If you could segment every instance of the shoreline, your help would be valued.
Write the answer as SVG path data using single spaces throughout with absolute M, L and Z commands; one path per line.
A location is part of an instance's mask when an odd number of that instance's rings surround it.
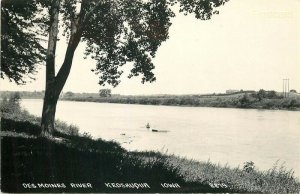
M 83 102 L 100 103 L 115 104 L 119 104 L 136 105 L 140 105 L 155 106 L 180 107 L 187 107 L 204 108 L 221 108 L 236 109 L 253 110 L 272 110 L 289 111 L 300 111 L 300 107 L 298 108 L 288 109 L 290 108 L 271 108 L 255 107 L 251 107 L 247 108 L 230 106 L 224 107 L 226 106 L 202 106 L 184 105 L 175 105 L 157 104 L 149 104 L 131 103 L 127 103 L 109 102 L 104 102 L 92 101 L 78 100 L 60 99 L 58 100 L 60 101 L 64 101 L 79 102 Z

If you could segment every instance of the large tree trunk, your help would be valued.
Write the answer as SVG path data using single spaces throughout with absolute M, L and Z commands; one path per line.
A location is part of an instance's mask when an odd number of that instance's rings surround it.
M 51 136 L 53 133 L 55 128 L 54 124 L 55 120 L 56 107 L 58 99 L 58 97 L 54 96 L 53 93 L 54 93 L 52 88 L 48 88 L 45 92 L 45 96 L 44 100 L 42 116 L 41 125 L 41 130 L 42 128 L 41 135 L 44 136 Z
M 54 122 L 55 118 L 56 106 L 58 98 L 56 93 L 55 90 L 55 55 L 58 32 L 59 13 L 60 1 L 58 0 L 54 0 L 50 12 L 50 23 L 49 36 L 47 52 L 46 61 L 46 81 L 45 94 L 43 106 L 41 125 L 41 135 L 46 136 L 48 136 L 52 134 L 54 130 Z
M 53 5 L 53 8 L 51 9 L 49 37 L 47 54 L 46 65 L 46 85 L 41 124 L 41 136 L 51 136 L 55 129 L 55 119 L 56 107 L 59 96 L 64 86 L 69 75 L 72 64 L 74 53 L 80 41 L 82 31 L 80 27 L 80 16 L 72 22 L 69 42 L 67 48 L 64 61 L 59 71 L 55 77 L 55 56 L 56 44 L 58 32 L 59 0 L 56 0 Z

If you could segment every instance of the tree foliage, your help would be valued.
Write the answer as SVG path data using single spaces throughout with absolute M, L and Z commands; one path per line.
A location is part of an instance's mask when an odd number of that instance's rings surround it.
M 154 67 L 151 59 L 154 57 L 157 50 L 161 43 L 167 39 L 169 26 L 171 25 L 170 20 L 174 15 L 168 5 L 167 1 L 163 0 L 148 1 L 150 2 L 140 1 L 113 1 L 91 2 L 85 5 L 83 9 L 91 10 L 92 6 L 97 14 L 92 14 L 88 20 L 88 22 L 84 27 L 82 34 L 82 40 L 86 42 L 87 46 L 84 55 L 89 56 L 97 61 L 96 68 L 92 70 L 100 76 L 99 84 L 104 85 L 107 83 L 114 86 L 118 86 L 120 77 L 123 71 L 119 68 L 128 62 L 133 62 L 133 67 L 128 77 L 143 75 L 142 80 L 143 83 L 147 81 L 151 82 L 156 80 L 152 71 Z
M 201 19 L 209 19 L 215 13 L 219 13 L 213 9 L 223 3 L 227 0 L 215 0 L 211 1 L 195 0 L 191 1 L 181 0 L 162 0 L 142 1 L 144 0 L 128 1 L 90 1 L 81 5 L 83 10 L 90 10 L 94 12 L 83 26 L 82 40 L 86 42 L 87 46 L 84 55 L 89 56 L 97 61 L 96 68 L 92 70 L 100 75 L 100 79 L 99 84 L 104 85 L 107 83 L 111 85 L 116 86 L 120 83 L 119 79 L 123 72 L 121 68 L 125 63 L 130 62 L 134 64 L 128 77 L 130 77 L 142 75 L 142 83 L 155 81 L 156 79 L 152 71 L 154 67 L 152 60 L 155 56 L 156 51 L 163 41 L 167 40 L 169 36 L 168 31 L 171 24 L 170 19 L 176 15 L 171 9 L 172 6 L 178 3 L 180 4 L 180 11 L 186 13 L 195 13 L 196 18 Z M 65 19 L 74 17 L 75 13 L 71 12 Z M 68 33 L 69 24 L 65 30 Z M 64 23 L 70 24 L 69 21 Z M 89 14 L 84 15 L 89 17 Z M 70 8 L 65 10 L 72 10 Z
M 263 90 L 265 89 L 260 89 L 259 91 L 252 94 L 253 97 L 256 98 L 260 101 L 261 101 L 266 98 L 267 99 L 275 99 L 282 98 L 273 90 L 269 91 Z
M 65 96 L 68 97 L 73 97 L 74 95 L 74 93 L 70 91 L 69 91 L 65 93 Z
M 264 98 L 266 97 L 266 91 L 262 89 L 260 89 L 257 93 L 257 97 L 259 100 L 260 101 Z
M 99 96 L 102 97 L 110 97 L 111 95 L 111 89 L 100 89 L 99 92 Z
M 1 73 L 1 78 L 7 77 L 11 81 L 13 81 L 18 84 L 24 84 L 27 77 L 32 78 L 32 75 L 36 72 L 37 64 L 41 64 L 44 60 L 45 50 L 41 44 L 41 40 L 39 37 L 41 31 L 41 27 L 45 27 L 46 20 L 41 14 L 38 16 L 41 11 L 41 6 L 38 1 L 32 0 L 21 1 L 19 0 L 2 0 L 1 11 Z
M 196 18 L 204 20 L 210 19 L 213 14 L 219 13 L 214 9 L 229 0 L 136 0 L 132 1 L 114 0 L 61 0 L 60 11 L 62 18 L 63 34 L 70 38 L 70 34 L 76 23 L 80 33 L 80 39 L 86 43 L 85 56 L 96 60 L 96 66 L 92 71 L 99 75 L 99 84 L 104 85 L 107 83 L 116 87 L 120 82 L 120 77 L 123 72 L 121 68 L 126 63 L 131 62 L 133 66 L 128 77 L 130 77 L 142 75 L 142 83 L 155 81 L 156 79 L 152 71 L 154 68 L 152 61 L 158 48 L 162 42 L 168 39 L 168 31 L 171 24 L 170 19 L 176 15 L 170 8 L 178 3 L 181 12 L 185 14 L 194 13 Z M 27 0 L 23 1 L 15 0 L 2 0 L 1 17 L 1 34 L 2 47 L 1 54 L 1 77 L 6 76 L 17 83 L 25 83 L 24 77 L 30 76 L 36 72 L 36 64 L 40 64 L 45 60 L 44 56 L 45 52 L 37 35 L 46 34 L 48 33 L 49 14 L 52 0 Z M 43 11 L 44 16 L 39 16 Z M 46 13 L 42 10 L 46 8 Z

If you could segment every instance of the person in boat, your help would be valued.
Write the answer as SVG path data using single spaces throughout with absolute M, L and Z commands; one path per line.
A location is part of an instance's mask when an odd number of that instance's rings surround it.
M 148 122 L 146 125 L 147 130 L 148 129 L 150 129 L 150 124 Z

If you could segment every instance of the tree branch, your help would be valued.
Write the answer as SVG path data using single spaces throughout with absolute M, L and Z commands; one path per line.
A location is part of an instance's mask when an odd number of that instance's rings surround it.
M 78 18 L 73 21 L 72 20 L 71 29 L 71 33 L 68 45 L 65 56 L 64 61 L 56 76 L 55 81 L 56 90 L 58 94 L 57 94 L 58 96 L 64 86 L 70 72 L 75 51 L 80 41 L 82 33 L 82 31 L 79 25 L 80 18 Z

